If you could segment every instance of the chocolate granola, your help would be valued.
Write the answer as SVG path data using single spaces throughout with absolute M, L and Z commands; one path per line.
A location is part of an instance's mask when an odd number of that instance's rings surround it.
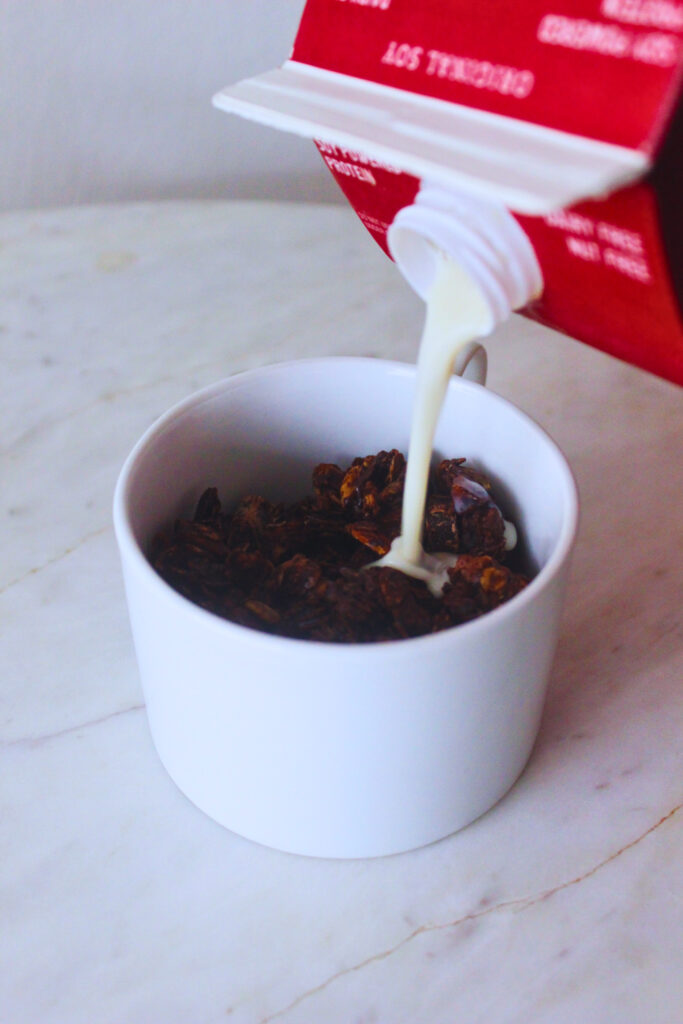
M 232 511 L 224 511 L 215 488 L 204 490 L 192 519 L 179 519 L 169 534 L 155 538 L 150 561 L 162 578 L 181 594 L 215 614 L 257 630 L 300 639 L 350 643 L 392 640 L 429 634 L 472 620 L 508 601 L 528 583 L 527 577 L 506 563 L 504 517 L 491 495 L 491 482 L 461 458 L 442 461 L 431 473 L 425 512 L 423 542 L 427 552 L 450 552 L 460 555 L 439 598 L 433 595 L 424 583 L 392 568 L 370 565 L 387 552 L 400 531 L 406 459 L 396 450 L 354 459 L 348 468 L 322 463 L 313 470 L 313 494 L 291 505 L 270 502 L 261 496 L 245 496 Z

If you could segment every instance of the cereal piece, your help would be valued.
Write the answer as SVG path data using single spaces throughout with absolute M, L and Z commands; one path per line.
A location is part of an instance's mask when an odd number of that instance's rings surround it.
M 260 621 L 268 625 L 275 625 L 280 621 L 281 617 L 279 613 L 269 605 L 255 599 L 248 599 L 245 603 L 245 608 L 254 613 Z
M 355 459 L 344 475 L 340 485 L 340 497 L 342 506 L 350 517 L 372 518 L 377 514 L 381 507 L 392 504 L 401 498 L 405 473 L 405 458 L 399 451 L 393 450 L 388 452 L 382 451 L 377 454 Z
M 381 528 L 377 523 L 366 521 L 362 521 L 354 523 L 348 524 L 346 528 L 348 533 L 357 541 L 377 554 L 377 555 L 382 556 L 388 552 L 391 546 L 391 539 Z
M 449 552 L 458 553 L 460 549 L 459 532 L 452 500 L 448 497 L 440 495 L 428 495 L 425 514 L 423 545 L 427 552 Z
M 479 614 L 493 609 L 504 603 L 521 591 L 527 584 L 527 578 L 502 565 L 490 556 L 461 555 L 458 559 L 456 566 L 448 571 L 449 582 L 444 589 L 443 599 L 448 607 L 455 607 L 458 603 L 463 606 L 468 602 L 472 602 Z
M 320 582 L 322 575 L 322 571 L 319 564 L 311 559 L 301 554 L 297 554 L 279 567 L 278 580 L 279 588 L 284 595 L 293 596 L 300 596 L 314 590 Z
M 356 459 L 345 473 L 340 486 L 340 496 L 342 506 L 346 512 L 354 516 L 372 516 L 378 507 L 378 491 L 371 479 L 375 459 L 372 455 L 362 459 Z
M 277 509 L 263 497 L 250 495 L 240 501 L 230 518 L 229 525 L 229 539 L 231 546 L 253 545 L 258 548 L 261 542 L 262 535 L 267 525 L 273 522 Z
M 340 488 L 345 474 L 340 467 L 335 464 L 328 464 L 324 463 L 318 465 L 313 472 L 313 485 L 316 497 L 316 502 L 319 508 L 324 509 L 341 508 Z
M 434 472 L 435 489 L 440 493 L 450 495 L 454 484 L 458 479 L 463 477 L 480 485 L 489 493 L 492 489 L 491 482 L 485 474 L 466 464 L 466 458 L 457 458 L 459 459 L 444 460 L 437 466 Z
M 194 522 L 212 522 L 218 520 L 221 512 L 221 505 L 216 488 L 207 488 L 200 498 L 197 505 L 194 517 Z
M 502 513 L 491 497 L 484 484 L 463 472 L 461 466 L 461 471 L 450 475 L 450 491 L 454 509 L 457 517 L 462 551 L 474 554 L 489 554 L 499 557 L 505 551 L 505 528 Z
M 370 570 L 379 573 L 379 584 L 385 606 L 391 615 L 396 632 L 399 637 L 412 637 L 431 632 L 432 626 L 434 599 L 424 585 L 392 567 Z

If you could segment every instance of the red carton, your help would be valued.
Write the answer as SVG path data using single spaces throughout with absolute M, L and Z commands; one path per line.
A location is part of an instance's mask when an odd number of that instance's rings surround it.
M 481 0 L 307 0 L 290 61 L 277 69 L 222 91 L 214 101 L 226 110 L 315 139 L 323 158 L 366 227 L 387 252 L 386 233 L 398 210 L 412 203 L 423 181 L 505 203 L 531 240 L 545 279 L 544 294 L 521 312 L 646 370 L 683 384 L 683 209 L 680 201 L 683 181 L 683 3 L 655 0 L 530 0 L 513 5 Z

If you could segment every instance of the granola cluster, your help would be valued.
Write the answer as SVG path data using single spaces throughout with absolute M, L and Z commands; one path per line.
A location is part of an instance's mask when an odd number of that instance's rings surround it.
M 491 485 L 484 475 L 459 459 L 443 460 L 431 473 L 425 513 L 423 542 L 426 552 L 453 552 L 460 555 L 440 598 L 432 595 L 425 584 L 393 568 L 369 565 L 388 551 L 400 528 L 406 461 L 401 453 L 395 450 L 357 458 L 345 469 L 333 464 L 320 464 L 313 470 L 313 494 L 292 505 L 272 503 L 260 496 L 245 496 L 231 512 L 224 512 L 215 487 L 202 494 L 192 520 L 178 519 L 170 535 L 156 538 L 150 558 L 157 572 L 177 591 L 211 612 L 251 628 L 294 638 L 336 642 L 373 642 L 413 637 L 436 632 L 478 617 L 510 599 L 528 583 L 526 577 L 505 564 L 504 518 L 491 496 Z

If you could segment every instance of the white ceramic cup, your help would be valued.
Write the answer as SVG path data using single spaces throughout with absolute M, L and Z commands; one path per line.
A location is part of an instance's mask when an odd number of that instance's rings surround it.
M 360 857 L 390 854 L 422 846 L 455 832 L 488 810 L 511 787 L 527 761 L 536 735 L 555 646 L 577 519 L 577 498 L 573 477 L 561 452 L 542 430 L 513 405 L 476 383 L 452 378 L 434 445 L 439 457 L 462 457 L 487 471 L 507 515 L 515 521 L 536 576 L 526 589 L 505 605 L 476 620 L 433 635 L 375 644 L 328 644 L 272 636 L 225 621 L 176 594 L 151 568 L 145 554 L 154 535 L 178 516 L 189 516 L 206 486 L 217 486 L 225 507 L 247 493 L 260 493 L 273 500 L 293 500 L 311 492 L 310 471 L 320 461 L 347 464 L 352 457 L 395 447 L 407 451 L 415 375 L 413 366 L 370 359 L 329 358 L 274 365 L 231 377 L 188 398 L 161 418 L 140 440 L 122 469 L 115 494 L 114 517 L 134 638 L 152 736 L 160 758 L 178 787 L 209 816 L 240 835 L 281 850 L 324 857 Z

